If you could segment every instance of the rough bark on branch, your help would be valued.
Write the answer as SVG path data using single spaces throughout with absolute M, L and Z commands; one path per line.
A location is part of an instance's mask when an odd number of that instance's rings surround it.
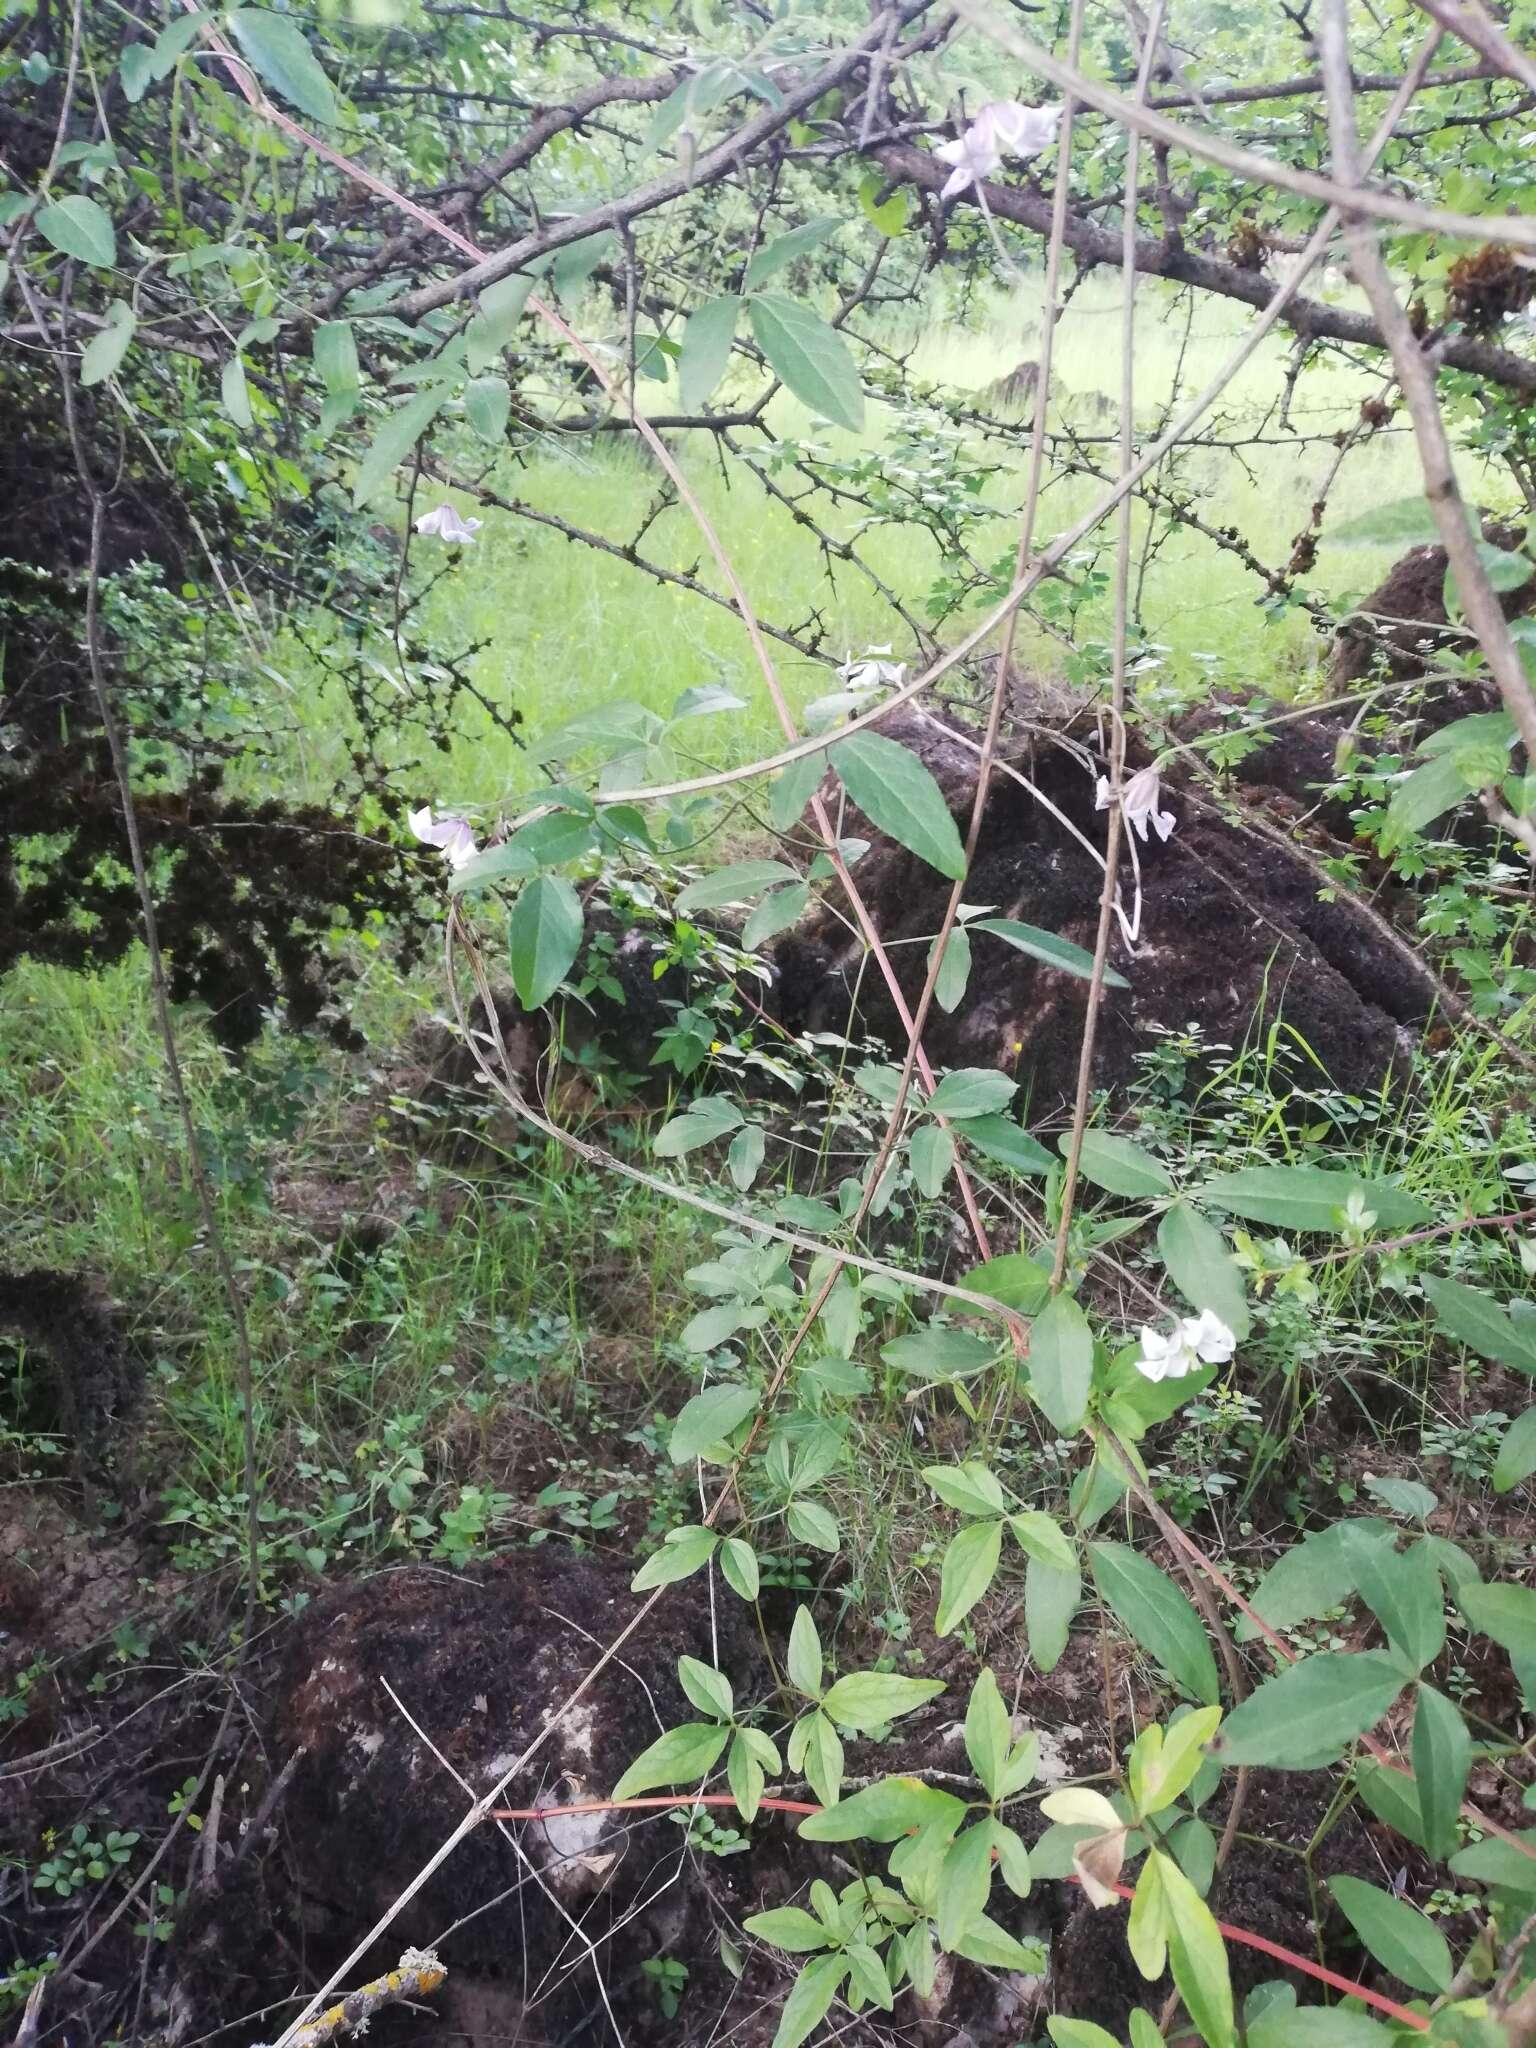
M 1159 276 L 1262 309 L 1272 297 L 1277 286 L 1268 277 L 1194 250 L 1144 238 L 1136 244 L 1136 271 Z M 1492 344 L 1458 336 L 1439 345 L 1439 360 L 1444 366 L 1464 370 L 1512 390 L 1536 393 L 1536 363 Z M 1383 350 L 1387 345 L 1374 319 L 1363 313 L 1298 296 L 1283 312 L 1284 321 L 1303 336 L 1338 340 Z M 947 165 L 910 144 L 888 143 L 869 152 L 888 177 L 937 194 L 949 174 Z M 1036 188 L 985 184 L 986 204 L 995 216 L 1045 236 L 1050 230 L 1050 199 Z M 1122 257 L 1119 231 L 1102 227 L 1077 215 L 1068 217 L 1065 240 L 1082 263 L 1119 267 Z M 974 204 L 974 188 L 956 203 Z

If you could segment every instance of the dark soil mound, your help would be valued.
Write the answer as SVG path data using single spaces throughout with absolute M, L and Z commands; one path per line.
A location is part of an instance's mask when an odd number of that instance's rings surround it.
M 1440 545 L 1422 545 L 1406 552 L 1338 632 L 1330 670 L 1331 690 L 1341 693 L 1369 672 L 1378 653 L 1385 656 L 1391 674 L 1404 681 L 1420 677 L 1446 646 L 1467 646 L 1465 632 L 1451 632 L 1443 594 L 1449 559 Z M 1483 521 L 1483 536 L 1492 545 L 1508 551 L 1520 550 L 1524 539 L 1523 529 L 1492 518 Z M 1501 598 L 1506 617 L 1524 616 L 1536 606 L 1536 577 L 1531 578 Z
M 14 1428 L 69 1439 L 82 1466 L 89 1470 L 101 1463 L 116 1426 L 126 1419 L 143 1374 L 125 1345 L 116 1307 L 91 1277 L 46 1269 L 0 1272 L 0 1388 L 6 1388 L 5 1411 Z
M 1282 1015 L 1335 1085 L 1358 1093 L 1380 1085 L 1433 1005 L 1432 983 L 1380 927 L 1342 902 L 1319 902 L 1322 877 L 1309 859 L 1183 795 L 1174 785 L 1164 795 L 1179 824 L 1168 842 L 1138 843 L 1144 902 L 1140 937 L 1133 953 L 1116 930 L 1109 957 L 1130 987 L 1108 989 L 1099 1027 L 1095 1078 L 1102 1086 L 1123 1083 L 1156 1031 L 1199 1025 L 1208 1044 L 1239 1046 Z M 997 936 L 976 933 L 967 995 L 952 1015 L 931 1011 L 924 1042 L 935 1064 L 985 1066 L 1014 1072 L 1028 1088 L 1031 1116 L 1049 1116 L 1073 1095 L 1087 982 L 1025 955 Z M 1093 948 L 1102 872 L 1078 840 L 1019 782 L 1000 772 L 993 780 L 966 901 Z M 833 911 L 823 909 L 776 947 L 778 1014 L 791 1029 L 867 1030 L 894 1045 L 905 1042 L 890 997 Z M 926 972 L 927 941 L 938 928 L 950 884 L 855 813 L 846 828 L 873 841 L 855 874 L 911 1004 Z M 975 789 L 974 734 L 933 714 L 905 711 L 882 728 L 924 758 L 963 828 Z M 1104 818 L 1094 816 L 1095 783 L 1079 759 L 1049 741 L 1006 741 L 1003 759 L 1024 774 L 1095 846 L 1104 843 Z M 1122 863 L 1122 899 L 1130 905 L 1133 877 L 1128 856 Z

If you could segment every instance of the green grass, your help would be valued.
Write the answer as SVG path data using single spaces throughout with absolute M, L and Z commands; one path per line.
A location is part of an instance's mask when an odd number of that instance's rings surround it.
M 735 765 L 772 749 L 781 736 L 743 630 L 731 612 L 538 525 L 492 510 L 477 541 L 429 598 L 422 617 L 445 646 L 487 643 L 470 665 L 475 684 L 493 703 L 522 712 L 528 752 L 473 714 L 428 797 L 442 805 L 497 807 L 541 781 L 537 745 L 568 719 L 622 698 L 665 715 L 684 688 L 720 682 L 744 699 L 747 708 L 693 725 L 681 765 Z M 1263 562 L 1281 569 L 1336 456 L 1328 437 L 1350 424 L 1380 379 L 1333 356 L 1299 380 L 1290 416 L 1297 433 L 1326 437 L 1297 448 L 1274 417 L 1294 338 L 1269 339 L 1226 392 L 1205 431 L 1259 444 L 1230 451 L 1197 445 L 1170 460 L 1162 479 L 1192 494 L 1210 525 L 1238 528 Z M 1236 558 L 1196 533 L 1164 527 L 1138 579 L 1146 641 L 1159 666 L 1142 672 L 1182 696 L 1217 689 L 1291 697 L 1317 686 L 1324 648 L 1302 612 L 1267 618 L 1255 578 Z M 817 543 L 730 455 L 719 459 L 694 436 L 680 451 L 692 483 L 761 616 L 788 625 L 822 615 L 828 663 L 868 644 L 894 642 L 897 658 L 913 656 L 910 636 L 880 595 L 846 566 L 831 583 Z M 625 546 L 638 530 L 662 480 L 649 457 L 617 436 L 504 464 L 497 483 L 508 494 Z M 1193 394 L 1225 360 L 1250 319 L 1244 309 L 1209 300 L 1190 313 L 1165 286 L 1143 281 L 1137 358 L 1138 418 L 1145 432 L 1160 424 L 1169 398 Z M 916 373 L 949 390 L 980 392 L 1038 348 L 1039 295 L 1029 287 L 1000 305 L 986 328 L 940 327 L 920 337 Z M 1056 357 L 1066 405 L 1080 425 L 1087 396 L 1118 397 L 1118 287 L 1094 278 L 1070 301 Z M 821 496 L 806 505 L 834 540 L 855 539 L 880 577 L 918 615 L 944 563 L 932 538 L 908 525 L 861 532 L 858 509 Z M 1328 525 L 1420 488 L 1417 461 L 1408 432 L 1393 426 L 1348 455 L 1330 495 Z M 975 525 L 969 544 L 989 564 L 1012 549 L 1023 486 L 1024 451 L 986 450 L 1003 467 L 984 492 L 994 516 Z M 642 551 L 719 589 L 721 580 L 686 509 L 672 506 L 648 528 Z M 1306 588 L 1346 602 L 1374 585 L 1395 551 L 1325 545 Z M 793 401 L 781 397 L 769 414 L 776 434 L 808 436 L 842 456 L 885 445 L 893 415 L 873 402 L 864 441 L 814 424 Z M 1057 472 L 1047 479 L 1040 533 L 1047 540 L 1086 510 L 1102 486 Z M 828 666 L 774 646 L 785 690 L 796 708 L 828 688 Z M 1065 664 L 1062 644 L 1026 621 L 1018 662 L 1057 677 Z M 322 717 L 306 736 L 311 774 L 333 766 L 338 727 Z M 1080 612 L 1078 643 L 1109 638 L 1108 596 Z M 1508 495 L 1479 464 L 1464 464 L 1464 484 L 1474 496 Z M 1090 424 L 1103 465 L 1113 468 L 1114 417 Z M 1104 527 L 1077 558 L 1108 566 L 1113 530 Z M 672 388 L 647 384 L 641 396 L 654 411 L 676 404 Z M 973 607 L 945 629 L 954 638 L 981 613 Z M 1139 564 L 1148 521 L 1138 508 L 1135 543 Z

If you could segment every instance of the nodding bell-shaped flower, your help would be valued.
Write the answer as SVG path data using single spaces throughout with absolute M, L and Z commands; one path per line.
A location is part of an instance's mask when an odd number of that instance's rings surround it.
M 1227 1363 L 1234 1355 L 1236 1340 L 1232 1331 L 1208 1308 L 1195 1318 L 1184 1318 L 1166 1335 L 1144 1325 L 1141 1331 L 1141 1353 L 1135 1362 L 1138 1372 L 1153 1382 L 1182 1378 L 1199 1370 L 1202 1363 Z
M 892 653 L 891 644 L 868 647 L 860 658 L 855 658 L 849 653 L 844 663 L 836 671 L 837 676 L 852 690 L 864 690 L 886 685 L 898 687 L 904 682 L 907 664 L 883 659 Z
M 937 146 L 935 156 L 954 167 L 940 194 L 947 200 L 997 171 L 1005 156 L 1027 158 L 1039 153 L 1056 142 L 1060 107 L 1031 108 L 1013 100 L 985 104 L 957 140 Z
M 1122 788 L 1123 815 L 1143 841 L 1147 840 L 1149 822 L 1161 840 L 1167 841 L 1177 822 L 1172 813 L 1160 810 L 1160 773 L 1154 765 L 1138 770 Z M 1113 799 L 1109 778 L 1100 776 L 1096 786 L 1096 809 L 1108 809 Z
M 476 518 L 465 519 L 450 504 L 442 503 L 415 520 L 415 529 L 420 535 L 438 538 L 450 543 L 460 545 L 471 544 L 484 522 Z
M 434 819 L 431 807 L 425 807 L 407 815 L 407 825 L 418 841 L 439 849 L 455 871 L 477 855 L 478 849 L 471 827 L 463 817 L 451 814 Z

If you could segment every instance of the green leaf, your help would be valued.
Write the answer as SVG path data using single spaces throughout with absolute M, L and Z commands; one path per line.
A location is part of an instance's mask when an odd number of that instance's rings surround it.
M 1056 2048 L 1121 2048 L 1117 2039 L 1095 2023 L 1049 2015 L 1046 2022 L 1048 2032 Z
M 772 890 L 750 915 L 742 929 L 742 946 L 749 951 L 755 951 L 773 937 L 797 923 L 804 914 L 810 899 L 810 891 L 806 884 L 801 883 Z
M 84 195 L 72 195 L 41 208 L 36 217 L 37 228 L 47 241 L 62 254 L 96 267 L 108 268 L 118 260 L 112 219 L 98 202 Z
M 984 1820 L 961 1833 L 946 1853 L 938 1880 L 937 1932 L 942 1949 L 955 1951 L 978 1919 L 983 1915 L 991 1889 L 993 1848 L 990 1824 Z
M 802 1909 L 789 1906 L 749 1916 L 743 1923 L 745 1931 L 758 1939 L 792 1953 L 806 1953 L 828 1948 L 832 1937 L 820 1921 Z
M 903 232 L 909 213 L 908 193 L 899 186 L 882 200 L 880 195 L 887 182 L 882 173 L 873 170 L 861 180 L 858 190 L 858 201 L 865 216 L 886 238 L 893 238 Z
M 681 1157 L 739 1128 L 745 1119 L 737 1104 L 725 1097 L 698 1097 L 683 1115 L 668 1120 L 656 1134 L 652 1148 L 658 1158 Z
M 839 216 L 823 216 L 811 220 L 775 238 L 756 251 L 749 264 L 744 281 L 744 290 L 751 291 L 770 277 L 819 245 L 844 224 Z
M 1445 1641 L 1446 1628 L 1441 1580 L 1428 1552 L 1420 1546 L 1401 1553 L 1388 1544 L 1366 1542 L 1356 1547 L 1354 1559 L 1357 1589 L 1386 1632 L 1391 1645 L 1404 1659 L 1415 1674 L 1437 1657 Z
M 581 945 L 583 922 L 582 905 L 573 886 L 562 877 L 542 874 L 524 886 L 514 906 L 510 922 L 510 961 L 514 987 L 519 1001 L 526 1010 L 537 1010 L 552 996 L 575 961 Z
M 611 1795 L 616 1799 L 628 1799 L 659 1787 L 696 1783 L 714 1767 L 725 1747 L 731 1731 L 729 1727 L 711 1723 L 694 1723 L 667 1730 L 640 1755 L 624 1774 Z
M 956 924 L 950 930 L 934 987 L 934 999 L 946 1014 L 952 1014 L 964 998 L 971 967 L 971 948 L 968 933 L 963 925 Z M 929 971 L 932 971 L 933 949 L 938 943 L 937 936 L 929 950 Z
M 1221 1233 L 1197 1210 L 1182 1200 L 1175 1202 L 1160 1219 L 1157 1236 L 1158 1249 L 1170 1278 L 1194 1309 L 1213 1311 L 1240 1341 L 1247 1336 L 1251 1323 L 1243 1277 Z
M 1261 1765 L 1282 1769 L 1315 1769 L 1335 1762 L 1355 1738 L 1373 1727 L 1401 1692 L 1405 1680 L 1397 1663 L 1383 1652 L 1325 1652 L 1310 1656 L 1266 1680 L 1230 1714 L 1216 1741 L 1223 1763 Z
M 1467 777 L 1462 754 L 1440 754 L 1412 770 L 1392 791 L 1387 807 L 1385 828 L 1380 836 L 1383 851 L 1393 851 L 1463 800 L 1480 782 Z M 1487 780 L 1499 780 L 1497 773 Z
M 685 1695 L 694 1706 L 722 1721 L 730 1721 L 734 1706 L 733 1690 L 729 1681 L 720 1672 L 696 1659 L 685 1655 L 678 1659 L 678 1676 Z
M 292 19 L 260 9 L 237 8 L 227 16 L 229 27 L 241 49 L 263 82 L 299 110 L 320 123 L 331 124 L 336 120 L 336 101 L 329 79 L 314 56 L 304 35 Z
M 1187 1877 L 1169 1857 L 1158 1857 L 1166 1904 L 1168 1948 L 1172 1974 L 1190 2016 L 1210 2048 L 1232 2048 L 1235 2039 L 1233 1997 L 1225 1945 L 1215 1919 Z
M 1067 1437 L 1076 1433 L 1086 1415 L 1093 1368 L 1094 1345 L 1086 1315 L 1073 1297 L 1064 1293 L 1056 1295 L 1035 1319 L 1031 1327 L 1028 1366 L 1029 1391 L 1060 1436 Z
M 687 1402 L 674 1422 L 669 1441 L 669 1453 L 674 1463 L 682 1464 L 722 1447 L 735 1429 L 758 1409 L 761 1397 L 755 1388 L 733 1385 L 721 1385 L 707 1389 Z
M 1345 1215 L 1351 1196 L 1358 1194 L 1380 1228 L 1387 1230 L 1410 1229 L 1428 1220 L 1432 1212 L 1422 1202 L 1387 1184 L 1365 1181 L 1351 1172 L 1306 1166 L 1247 1168 L 1208 1179 L 1199 1190 L 1200 1197 L 1240 1216 L 1295 1232 L 1340 1232 L 1345 1226 Z
M 1420 493 L 1377 506 L 1330 529 L 1324 539 L 1342 546 L 1381 546 L 1401 550 L 1440 541 L 1440 532 L 1427 499 Z
M 997 1520 L 973 1522 L 960 1530 L 947 1547 L 941 1569 L 941 1595 L 935 1621 L 935 1630 L 941 1637 L 953 1631 L 985 1593 L 995 1575 L 1000 1558 L 1003 1524 Z
M 1506 594 L 1523 587 L 1536 572 L 1536 565 L 1526 554 L 1497 547 L 1480 538 L 1476 543 L 1478 555 L 1493 590 L 1499 594 Z
M 1472 1743 L 1461 1709 L 1437 1690 L 1421 1683 L 1417 1695 L 1412 1745 L 1413 1771 L 1422 1823 L 1424 1844 L 1436 1857 L 1447 1858 L 1455 1853 L 1459 1839 L 1457 1824 L 1472 1759 Z
M 931 1325 L 923 1330 L 885 1344 L 881 1350 L 881 1359 L 894 1369 L 933 1381 L 964 1378 L 991 1367 L 996 1357 L 996 1346 L 967 1331 Z
M 843 1768 L 843 1746 L 830 1720 L 820 1710 L 801 1716 L 791 1730 L 787 1746 L 787 1760 L 790 1769 L 801 1773 L 826 1807 L 838 1800 Z
M 748 1731 L 739 1731 L 732 1739 L 727 1759 L 727 1779 L 739 1813 L 744 1821 L 750 1822 L 756 1817 L 765 1787 L 765 1775 L 763 1767 L 746 1738 Z
M 987 1157 L 1017 1173 L 1029 1176 L 1042 1176 L 1054 1169 L 1055 1162 L 1050 1154 L 1013 1119 L 998 1115 L 967 1119 L 962 1135 L 966 1143 Z
M 1088 1555 L 1099 1592 L 1128 1633 L 1191 1694 L 1204 1704 L 1216 1704 L 1221 1696 L 1216 1665 L 1203 1623 L 1185 1595 L 1156 1565 L 1127 1546 L 1102 1540 L 1088 1545 Z
M 1446 1278 L 1425 1274 L 1422 1284 L 1439 1320 L 1450 1335 L 1483 1357 L 1536 1377 L 1536 1339 L 1528 1337 L 1486 1292 Z
M 1532 1406 L 1512 1422 L 1505 1434 L 1492 1473 L 1492 1482 L 1495 1492 L 1505 1493 L 1536 1472 L 1536 1406 Z
M 885 1967 L 876 1951 L 865 1942 L 850 1943 L 844 1951 L 850 1974 L 850 1990 L 857 1989 L 867 2001 L 888 2011 L 893 2008 L 894 1998 Z
M 887 1777 L 803 1820 L 797 1832 L 801 1839 L 820 1842 L 864 1840 L 887 1845 L 927 1827 L 957 1828 L 966 1813 L 965 1803 L 953 1795 L 912 1777 Z
M 1026 1510 L 1011 1514 L 1007 1519 L 1009 1527 L 1027 1556 L 1040 1558 L 1044 1562 L 1064 1571 L 1076 1564 L 1076 1553 L 1072 1542 L 1053 1518 L 1041 1511 Z
M 965 873 L 964 847 L 937 781 L 913 751 L 881 735 L 861 731 L 830 748 L 831 759 L 849 797 L 875 826 L 949 878 L 960 879 Z
M 788 764 L 775 778 L 770 790 L 769 809 L 770 823 L 777 832 L 787 832 L 797 824 L 806 806 L 828 768 L 828 755 L 824 750 L 798 757 Z
M 1359 2012 L 1344 2009 L 1308 2006 L 1285 2011 L 1269 2010 L 1248 2026 L 1246 2048 L 1394 2048 L 1401 2037 Z
M 743 1193 L 751 1188 L 761 1167 L 765 1155 L 766 1143 L 765 1134 L 761 1126 L 751 1124 L 737 1132 L 727 1152 L 727 1168 L 734 1186 Z
M 742 302 L 735 295 L 726 295 L 704 302 L 688 317 L 683 330 L 679 360 L 679 394 L 682 411 L 697 414 L 709 400 L 726 372 Z
M 321 433 L 328 434 L 353 414 L 360 400 L 361 384 L 360 367 L 355 337 L 351 322 L 343 321 L 324 322 L 316 328 L 313 343 L 313 360 L 327 392 L 319 421 Z
M 1327 1880 L 1330 1892 L 1372 1957 L 1394 1976 L 1418 1991 L 1435 1994 L 1447 1991 L 1455 1973 L 1450 1951 L 1443 1935 L 1428 1918 L 1406 1902 L 1357 1878 L 1340 1875 Z
M 1094 955 L 1055 934 L 1030 924 L 1007 918 L 981 918 L 970 920 L 969 929 L 994 935 L 1043 964 L 1081 979 L 1092 979 Z M 1103 980 L 1107 987 L 1130 988 L 1125 977 L 1106 965 Z
M 758 1562 L 752 1546 L 742 1538 L 731 1537 L 723 1540 L 719 1553 L 719 1566 L 727 1584 L 744 1600 L 752 1602 L 758 1598 L 760 1583 Z
M 964 1737 L 967 1753 L 979 1780 L 994 1802 L 1002 1797 L 1003 1776 L 1012 1741 L 1011 1723 L 993 1672 L 985 1666 L 972 1687 L 964 1727 Z
M 132 308 L 120 299 L 109 306 L 106 324 L 84 348 L 81 363 L 81 383 L 86 388 L 91 388 L 109 379 L 119 368 L 133 339 L 137 324 Z
M 1084 1133 L 1080 1161 L 1080 1170 L 1084 1178 L 1110 1193 L 1132 1198 L 1155 1198 L 1172 1192 L 1172 1180 L 1159 1162 L 1131 1141 L 1102 1132 L 1091 1130 Z M 1063 1132 L 1058 1144 L 1064 1157 L 1070 1149 L 1070 1133 Z
M 1345 1603 L 1355 1590 L 1355 1558 L 1360 1541 L 1389 1542 L 1391 1538 L 1389 1526 L 1379 1520 L 1336 1523 L 1289 1546 L 1266 1572 L 1249 1599 L 1258 1616 L 1278 1631 L 1314 1620 Z M 1251 1640 L 1259 1631 L 1243 1616 L 1234 1630 L 1240 1643 Z
M 1449 1861 L 1452 1873 L 1491 1886 L 1536 1897 L 1536 1832 L 1526 1831 L 1514 1843 L 1491 1837 L 1457 1852 Z
M 819 1700 L 822 1685 L 823 1659 L 818 1635 L 809 1609 L 799 1606 L 791 1629 L 787 1654 L 787 1668 L 791 1682 L 803 1695 Z
M 1477 1632 L 1489 1636 L 1514 1656 L 1529 1657 L 1536 1645 L 1536 1590 L 1511 1583 L 1481 1584 L 1469 1583 L 1457 1589 L 1455 1598 L 1463 1613 Z
M 990 1068 L 961 1068 L 948 1073 L 942 1077 L 924 1105 L 929 1113 L 955 1120 L 963 1120 L 978 1116 L 995 1114 L 1008 1106 L 1017 1091 L 1017 1083 L 1006 1074 Z
M 530 276 L 512 274 L 485 287 L 478 299 L 476 312 L 465 330 L 466 366 L 471 376 L 477 377 L 497 361 L 514 334 L 531 292 L 534 280 Z
M 863 427 L 864 405 L 857 364 L 841 336 L 811 309 L 781 294 L 761 294 L 748 301 L 752 334 L 770 367 L 791 393 L 813 412 L 856 433 Z
M 675 909 L 682 914 L 717 908 L 750 900 L 776 884 L 800 881 L 798 871 L 784 862 L 773 859 L 754 859 L 731 864 L 702 877 L 684 888 L 675 899 Z
M 933 1466 L 925 1468 L 922 1476 L 935 1493 L 947 1504 L 970 1516 L 987 1516 L 1004 1512 L 1006 1502 L 1001 1485 L 986 1466 L 976 1461 L 969 1461 L 961 1466 Z
M 771 2048 L 798 2048 L 818 2027 L 830 2008 L 847 1973 L 848 1966 L 844 1957 L 840 1954 L 818 1958 L 803 1969 L 787 1997 Z
M 468 383 L 464 396 L 465 415 L 469 425 L 479 438 L 493 445 L 501 444 L 505 436 L 510 414 L 511 390 L 506 378 L 498 375 L 477 376 Z
M 791 1534 L 797 1539 L 830 1554 L 835 1554 L 841 1545 L 837 1522 L 828 1509 L 819 1503 L 795 1497 L 786 1509 L 786 1523 Z
M 1355 1774 L 1356 1786 L 1364 1803 L 1375 1816 L 1407 1840 L 1424 1847 L 1429 1847 L 1429 1838 L 1417 1786 L 1413 1775 L 1363 1759 L 1357 1763 Z
M 1071 1624 L 1081 1600 L 1081 1572 L 1074 1566 L 1067 1570 L 1031 1556 L 1025 1572 L 1025 1620 L 1030 1656 L 1037 1669 L 1046 1674 L 1054 1669 L 1066 1647 Z
M 934 1124 L 925 1123 L 914 1131 L 909 1142 L 910 1163 L 914 1181 L 920 1193 L 929 1200 L 940 1195 L 948 1179 L 954 1163 L 955 1141 L 950 1132 Z
M 248 386 L 243 363 L 238 354 L 226 360 L 221 373 L 221 396 L 225 411 L 235 426 L 248 429 L 252 426 L 253 419 Z
M 857 1733 L 867 1733 L 911 1712 L 944 1689 L 942 1681 L 910 1678 L 895 1673 L 861 1672 L 844 1675 L 827 1691 L 822 1701 L 823 1710 L 841 1726 Z
M 680 1581 L 703 1567 L 713 1555 L 720 1540 L 715 1532 L 701 1525 L 688 1525 L 668 1532 L 661 1546 L 641 1567 L 631 1582 L 631 1591 L 642 1591 Z
M 1011 1253 L 990 1260 L 966 1273 L 960 1284 L 968 1291 L 983 1295 L 1027 1316 L 1037 1313 L 1050 1297 L 1050 1277 L 1048 1271 L 1027 1253 Z M 974 1125 L 967 1123 L 964 1134 L 967 1139 L 973 1138 Z
M 434 420 L 447 398 L 447 387 L 440 385 L 419 393 L 386 417 L 378 428 L 354 478 L 352 497 L 353 510 L 359 510 L 376 497 Z

